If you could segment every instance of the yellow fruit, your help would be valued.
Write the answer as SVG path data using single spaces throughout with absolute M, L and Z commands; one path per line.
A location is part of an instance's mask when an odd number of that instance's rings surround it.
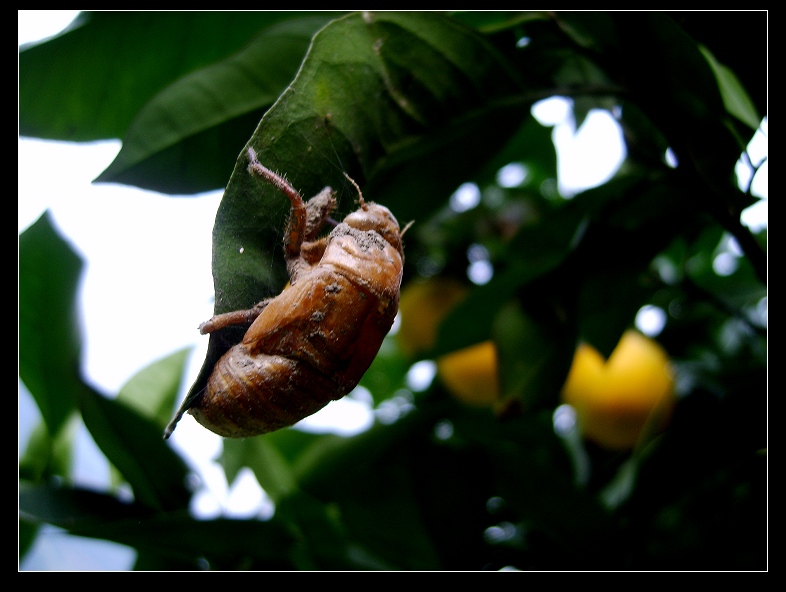
M 404 354 L 411 357 L 428 350 L 434 345 L 439 324 L 452 308 L 466 296 L 467 288 L 459 282 L 448 278 L 435 277 L 419 282 L 409 282 L 401 292 L 399 306 L 401 322 L 397 335 L 399 345 Z
M 674 381 L 667 353 L 657 342 L 633 330 L 629 330 L 623 335 L 607 362 L 591 345 L 583 344 L 578 347 L 568 376 L 562 392 L 562 400 L 575 408 L 583 435 L 606 449 L 621 450 L 633 448 L 645 429 L 657 430 L 665 427 L 675 402 Z
M 437 361 L 437 369 L 438 375 L 446 388 L 457 399 L 467 404 L 482 406 L 489 406 L 495 403 L 499 397 L 499 381 L 497 371 L 498 365 L 496 347 L 492 341 L 486 341 L 442 356 Z

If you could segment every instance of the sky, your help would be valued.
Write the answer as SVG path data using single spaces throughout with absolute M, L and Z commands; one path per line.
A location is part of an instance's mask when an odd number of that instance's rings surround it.
M 100 391 L 112 396 L 140 369 L 181 349 L 192 348 L 179 400 L 193 381 L 204 357 L 208 337 L 198 335 L 197 324 L 213 315 L 210 235 L 222 191 L 178 198 L 120 185 L 90 183 L 111 163 L 121 147 L 118 140 L 81 144 L 45 141 L 19 137 L 19 167 L 18 224 L 20 233 L 49 208 L 58 228 L 86 263 L 80 290 L 84 376 Z M 592 111 L 577 134 L 572 127 L 568 100 L 554 100 L 537 105 L 533 113 L 542 123 L 555 126 L 553 136 L 558 150 L 559 186 L 565 196 L 605 182 L 615 172 L 626 155 L 618 125 L 609 112 Z M 192 511 L 199 516 L 265 517 L 273 510 L 270 503 L 247 468 L 230 487 L 216 461 L 221 449 L 221 438 L 199 426 L 190 416 L 185 416 L 169 441 L 202 478 L 206 487 L 195 497 Z M 48 527 L 20 566 L 20 570 L 125 570 L 133 566 L 134 551 L 123 546 L 70 536 Z M 351 434 L 369 427 L 374 417 L 362 390 L 332 404 L 300 424 L 305 429 Z M 101 489 L 109 485 L 108 465 L 86 432 L 79 435 L 75 472 L 78 483 Z M 19 44 L 55 34 L 71 21 L 77 11 L 24 11 L 19 11 Z M 41 415 L 20 382 L 19 415 L 19 454 Z M 765 200 L 743 218 L 752 226 L 766 225 L 767 209 Z M 767 196 L 767 169 L 765 164 L 755 178 L 755 194 Z M 767 155 L 766 134 L 751 149 L 755 161 Z M 515 168 L 506 170 L 508 176 L 520 173 Z

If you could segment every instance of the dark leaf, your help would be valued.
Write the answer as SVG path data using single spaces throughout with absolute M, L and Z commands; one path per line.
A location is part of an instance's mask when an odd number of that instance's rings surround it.
M 172 448 L 168 446 L 161 436 L 161 427 L 156 420 L 143 415 L 120 401 L 109 399 L 85 386 L 80 397 L 80 409 L 86 426 L 101 450 L 132 487 L 136 499 L 141 503 L 160 510 L 174 510 L 188 507 L 190 493 L 186 486 L 188 469 L 185 463 Z
M 295 75 L 314 33 L 331 19 L 326 16 L 312 16 L 288 20 L 265 29 L 241 50 L 218 62 L 194 71 L 168 85 L 143 106 L 123 137 L 123 146 L 117 157 L 95 182 L 118 182 L 166 193 L 188 194 L 223 188 L 226 184 L 226 175 L 233 165 L 235 153 L 221 149 L 225 146 L 242 146 L 252 133 L 265 109 L 272 105 Z M 166 170 L 179 172 L 175 175 L 166 174 Z
M 416 474 L 410 465 L 414 447 L 420 440 L 409 439 L 414 435 L 412 421 L 401 421 L 391 426 L 378 426 L 355 437 L 334 439 L 332 445 L 323 444 L 313 449 L 312 454 L 304 455 L 297 468 L 302 489 L 324 503 L 337 505 L 341 522 L 346 529 L 349 538 L 367 547 L 369 552 L 384 558 L 398 569 L 438 569 L 440 565 L 435 549 L 424 529 L 423 517 L 418 507 Z
M 56 485 L 33 485 L 21 482 L 20 487 L 19 504 L 20 516 L 27 521 L 45 522 L 64 528 L 84 528 L 97 524 L 119 520 L 149 518 L 153 513 L 151 509 L 141 504 L 123 502 L 110 495 L 90 490 Z
M 154 514 L 146 505 L 122 503 L 112 496 L 86 490 L 47 486 L 35 487 L 22 487 L 20 494 L 20 510 L 25 520 L 44 521 L 68 530 L 71 534 L 108 540 L 133 547 L 143 553 L 162 558 L 190 561 L 195 568 L 198 559 L 202 559 L 215 569 L 239 569 L 257 566 L 261 569 L 291 569 L 288 557 L 293 541 L 292 535 L 277 521 L 235 520 L 231 519 L 197 520 L 190 516 L 187 510 Z
M 324 504 L 315 498 L 303 493 L 298 493 L 282 500 L 277 511 L 277 517 L 287 522 L 297 532 L 299 544 L 293 549 L 292 555 L 299 570 L 391 570 L 396 568 L 375 556 L 361 545 L 349 539 L 343 527 L 341 515 L 334 504 Z
M 240 50 L 261 30 L 303 14 L 281 11 L 132 11 L 82 12 L 69 31 L 43 43 L 22 48 L 19 55 L 19 135 L 70 141 L 87 141 L 123 137 L 135 117 L 153 97 L 181 77 L 222 60 Z
M 19 375 L 36 402 L 51 436 L 55 436 L 75 409 L 79 394 L 83 388 L 79 373 L 81 338 L 76 305 L 77 286 L 82 268 L 81 259 L 55 228 L 48 210 L 19 236 Z
M 555 311 L 539 306 L 534 310 L 525 310 L 514 301 L 500 309 L 494 322 L 494 337 L 499 357 L 501 392 L 503 399 L 517 398 L 521 403 L 521 407 L 527 411 L 548 407 L 553 409 L 558 403 L 559 393 L 570 368 L 576 344 L 576 332 L 568 318 L 559 318 Z

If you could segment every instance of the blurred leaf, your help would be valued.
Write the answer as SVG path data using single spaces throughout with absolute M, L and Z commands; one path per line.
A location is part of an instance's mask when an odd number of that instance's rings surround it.
M 160 429 L 120 403 L 106 399 L 83 383 L 79 375 L 79 344 L 75 320 L 76 281 L 81 267 L 79 259 L 54 232 L 46 215 L 25 231 L 20 238 L 20 376 L 38 403 L 51 434 L 58 435 L 66 417 L 53 417 L 53 408 L 66 415 L 78 403 L 85 424 L 104 453 L 130 483 L 139 499 L 156 507 L 181 507 L 187 504 L 190 496 L 185 487 L 186 468 L 182 460 L 161 441 Z M 46 330 L 40 326 L 47 321 Z
M 483 169 L 478 175 L 478 180 L 481 185 L 496 179 L 498 171 L 504 166 L 513 162 L 523 162 L 527 168 L 526 185 L 539 188 L 543 182 L 549 179 L 557 179 L 557 159 L 556 150 L 551 139 L 552 128 L 542 125 L 533 117 L 529 116 L 523 122 L 516 132 L 502 149 L 490 159 L 486 160 Z
M 762 119 L 757 112 L 753 103 L 733 71 L 717 61 L 707 48 L 702 46 L 700 49 L 708 61 L 717 79 L 720 90 L 726 110 L 754 130 L 758 129 Z
M 768 10 L 730 11 L 686 11 L 680 10 L 666 12 L 677 24 L 701 45 L 710 49 L 719 62 L 730 68 L 741 81 L 743 86 L 752 98 L 758 113 L 767 114 L 768 84 L 768 69 L 769 63 L 766 58 L 769 39 L 768 28 Z M 735 31 L 733 37 L 728 34 L 729 30 Z
M 18 475 L 20 483 L 44 483 L 54 476 L 58 476 L 67 482 L 72 480 L 72 466 L 77 433 L 82 424 L 81 420 L 75 412 L 65 424 L 55 438 L 51 437 L 43 421 L 38 424 L 31 434 L 26 447 L 19 460 L 19 470 Z M 22 519 L 20 514 L 19 525 L 19 557 L 20 561 L 34 543 L 39 531 L 39 526 Z
M 47 211 L 19 236 L 19 375 L 36 402 L 51 435 L 56 435 L 76 406 L 78 395 L 82 388 L 79 372 L 81 341 L 76 305 L 77 286 L 81 273 L 82 261 L 54 227 L 51 214 Z
M 405 387 L 405 381 L 410 365 L 400 350 L 395 340 L 389 335 L 384 341 L 380 350 L 369 368 L 361 379 L 359 385 L 369 389 L 375 406 L 393 397 L 398 390 Z
M 317 434 L 303 431 L 293 428 L 289 428 L 280 430 L 264 435 L 264 439 L 277 449 L 289 465 L 294 466 L 303 453 L 315 446 L 320 446 L 319 442 L 331 441 L 340 437 L 332 434 Z
M 20 517 L 28 521 L 41 521 L 68 529 L 74 527 L 84 527 L 110 521 L 129 519 L 143 519 L 152 515 L 153 511 L 142 504 L 122 502 L 113 496 L 85 489 L 51 484 L 34 485 L 20 481 L 19 502 Z
M 51 454 L 53 449 L 51 438 L 44 422 L 39 422 L 30 435 L 27 445 L 19 460 L 19 478 L 33 482 L 38 482 L 44 477 L 51 461 Z
M 668 142 L 662 133 L 636 103 L 629 101 L 624 101 L 622 105 L 621 116 L 618 120 L 623 134 L 627 154 L 626 159 L 621 168 L 636 169 L 640 167 L 665 168 L 666 153 L 669 148 Z
M 583 235 L 575 257 L 564 271 L 581 279 L 578 291 L 578 308 L 580 337 L 595 346 L 603 356 L 608 357 L 625 329 L 631 326 L 639 309 L 660 285 L 648 271 L 655 256 L 677 236 L 689 229 L 693 233 L 709 222 L 698 210 L 696 201 L 680 186 L 678 174 L 671 173 L 656 179 L 634 175 L 618 178 L 575 197 L 573 201 L 591 211 L 593 220 Z
M 347 530 L 347 536 L 367 547 L 370 553 L 384 557 L 398 569 L 440 569 L 440 564 L 435 549 L 424 529 L 423 516 L 418 509 L 416 473 L 410 467 L 412 447 L 417 445 L 411 421 L 400 421 L 390 426 L 377 426 L 353 438 L 334 438 L 331 445 L 325 444 L 313 449 L 313 454 L 305 455 L 297 467 L 301 488 L 323 502 L 338 504 L 341 522 Z
M 30 549 L 35 541 L 38 533 L 40 529 L 40 525 L 32 523 L 19 519 L 18 526 L 19 531 L 18 552 L 18 558 L 20 565 L 22 560 Z
M 580 234 L 586 213 L 580 208 L 563 207 L 546 212 L 536 225 L 523 227 L 511 240 L 507 247 L 507 256 L 504 260 L 505 267 L 496 272 L 489 282 L 472 290 L 468 297 L 451 310 L 440 325 L 436 343 L 428 357 L 435 357 L 491 338 L 493 321 L 498 311 L 520 290 L 538 278 L 543 276 L 563 262 L 574 246 L 575 238 Z
M 167 193 L 189 194 L 222 188 L 226 185 L 226 175 L 233 165 L 237 153 L 221 151 L 221 147 L 228 145 L 242 146 L 253 131 L 265 108 L 273 104 L 295 75 L 314 33 L 332 18 L 327 16 L 308 16 L 288 20 L 265 29 L 241 50 L 218 62 L 194 71 L 168 85 L 143 106 L 124 135 L 122 149 L 110 166 L 97 178 L 95 182 L 118 182 Z M 178 170 L 178 175 L 162 174 L 167 170 Z
M 220 461 L 225 470 L 227 481 L 231 485 L 242 467 L 249 467 L 254 473 L 260 485 L 275 503 L 296 490 L 296 482 L 290 465 L 277 448 L 264 437 L 241 439 L 224 439 L 223 444 L 223 450 Z
M 80 407 L 85 424 L 99 447 L 109 460 L 122 474 L 131 486 L 138 502 L 160 510 L 171 510 L 189 507 L 190 493 L 186 487 L 186 478 L 189 471 L 184 461 L 163 441 L 160 425 L 154 420 L 143 415 L 123 402 L 109 399 L 85 386 L 80 401 Z
M 484 32 L 492 32 L 512 28 L 521 23 L 531 20 L 536 20 L 545 18 L 545 13 L 541 13 L 533 11 L 485 11 L 474 10 L 470 11 L 456 11 L 451 13 L 451 16 L 458 21 Z
M 539 308 L 528 313 L 518 303 L 512 302 L 499 309 L 493 328 L 499 359 L 502 400 L 517 398 L 526 412 L 548 406 L 552 408 L 556 406 L 561 388 L 569 371 L 576 344 L 576 331 L 572 330 L 567 319 L 560 320 L 553 310 Z
M 638 468 L 638 457 L 632 456 L 621 464 L 616 475 L 600 493 L 599 497 L 602 502 L 607 508 L 612 509 L 616 508 L 627 500 L 635 488 L 636 479 Z
M 747 258 L 730 255 L 727 250 L 719 254 L 715 248 L 710 247 L 698 253 L 687 262 L 686 271 L 689 278 L 699 288 L 704 291 L 704 296 L 725 312 L 734 315 L 739 315 L 741 310 L 746 306 L 754 305 L 767 295 L 767 286 L 760 281 Z M 730 264 L 734 266 L 727 272 L 718 273 L 715 267 L 715 258 L 723 254 L 731 257 Z M 709 232 L 705 235 L 709 241 L 718 237 L 718 233 Z
M 55 474 L 67 480 L 71 480 L 71 470 L 77 433 L 82 424 L 79 416 L 75 413 L 71 415 L 69 419 L 54 438 L 50 435 L 43 422 L 39 423 L 33 431 L 31 435 L 26 448 L 19 461 L 19 478 L 33 482 L 42 482 Z
M 149 365 L 138 372 L 121 388 L 116 400 L 127 405 L 145 416 L 158 422 L 162 430 L 171 418 L 172 410 L 175 404 L 187 360 L 192 348 L 188 347 L 178 351 Z
M 335 506 L 328 504 L 323 504 L 316 499 L 304 493 L 298 493 L 282 500 L 276 514 L 297 530 L 299 544 L 293 551 L 293 558 L 299 570 L 323 570 L 327 569 L 338 570 L 391 570 L 396 568 L 376 557 L 360 545 L 350 542 L 342 526 L 340 514 Z
M 538 414 L 529 414 L 507 422 L 479 421 L 467 421 L 470 417 L 458 418 L 454 420 L 457 435 L 468 439 L 483 449 L 492 464 L 497 494 L 534 530 L 543 530 L 557 545 L 550 556 L 542 558 L 545 569 L 556 569 L 567 562 L 577 569 L 598 570 L 606 566 L 619 564 L 615 542 L 613 538 L 613 519 L 596 500 L 575 486 L 569 461 L 551 426 L 551 412 L 547 410 Z
M 601 22 L 595 18 L 585 19 L 583 13 L 560 12 L 555 15 L 557 23 L 571 35 L 577 25 L 593 41 L 583 44 L 596 47 L 598 51 L 595 55 L 601 67 L 614 79 L 622 81 L 642 109 L 662 131 L 679 162 L 690 166 L 719 198 L 734 189 L 732 182 L 735 163 L 744 147 L 729 124 L 721 93 L 710 65 L 696 42 L 665 13 L 656 10 L 634 13 L 609 13 Z M 724 205 L 718 203 L 716 215 L 723 216 Z M 610 25 L 615 33 L 609 35 Z
M 260 569 L 292 569 L 287 555 L 294 539 L 279 522 L 229 519 L 199 520 L 190 517 L 187 510 L 155 514 L 146 505 L 122 503 L 111 496 L 82 489 L 47 486 L 32 487 L 22 486 L 20 490 L 20 511 L 25 519 L 44 521 L 66 529 L 72 534 L 113 541 L 158 556 L 192 561 L 195 568 L 199 559 L 206 559 L 213 569 L 242 569 L 245 560 Z
M 280 11 L 99 11 L 80 13 L 77 23 L 66 32 L 42 43 L 21 48 L 19 55 L 19 135 L 70 141 L 89 141 L 111 138 L 122 138 L 139 111 L 158 93 L 181 77 L 222 60 L 243 48 L 259 32 L 279 22 L 301 17 L 303 13 Z
M 625 330 L 633 326 L 636 314 L 647 301 L 648 297 L 653 293 L 654 286 L 649 283 L 646 275 L 641 272 L 635 272 L 628 268 L 600 270 L 588 277 L 582 286 L 578 302 L 582 339 L 591 344 L 606 358 L 610 355 Z
M 598 51 L 605 51 L 618 48 L 620 43 L 613 15 L 606 12 L 591 12 L 561 11 L 552 15 L 562 30 L 566 32 L 577 45 Z
M 627 63 L 639 62 L 639 70 L 631 72 L 630 84 L 645 85 L 665 84 L 658 91 L 658 98 L 679 102 L 682 108 L 678 117 L 695 116 L 716 116 L 722 113 L 722 103 L 714 78 L 696 44 L 673 20 L 661 12 L 645 11 L 637 14 L 625 13 L 580 12 L 560 11 L 554 15 L 557 23 L 575 42 L 594 51 L 595 56 L 616 54 Z M 654 48 L 665 48 L 670 46 L 673 51 L 667 55 L 646 53 Z M 616 73 L 618 68 L 611 67 L 610 71 Z M 647 97 L 649 103 L 656 97 Z M 707 102 L 703 105 L 700 97 Z

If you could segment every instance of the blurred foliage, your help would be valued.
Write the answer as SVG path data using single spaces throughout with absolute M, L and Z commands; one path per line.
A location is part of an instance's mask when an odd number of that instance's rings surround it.
M 451 400 L 438 380 L 421 393 L 407 390 L 406 374 L 411 364 L 389 337 L 363 381 L 378 408 L 399 414 L 354 437 L 307 434 L 292 428 L 245 441 L 225 441 L 221 462 L 230 483 L 247 466 L 277 505 L 270 520 L 196 519 L 190 514 L 189 468 L 161 436 L 184 366 L 181 352 L 139 373 L 115 399 L 96 392 L 79 377 L 79 328 L 74 306 L 82 263 L 45 215 L 19 237 L 19 373 L 44 418 L 19 460 L 20 561 L 44 522 L 78 535 L 122 543 L 138 550 L 136 569 L 463 570 L 765 570 L 767 566 L 767 336 L 766 229 L 755 235 L 740 223 L 740 213 L 756 199 L 737 185 L 733 169 L 767 110 L 767 12 L 478 12 L 450 13 L 124 12 L 84 12 L 65 33 L 19 52 L 19 134 L 74 142 L 117 137 L 124 141 L 116 160 L 98 178 L 180 196 L 225 187 L 213 235 L 216 312 L 245 307 L 280 290 L 286 280 L 279 240 L 288 207 L 280 194 L 247 175 L 246 149 L 252 145 L 265 165 L 281 172 L 307 197 L 328 184 L 338 189 L 342 215 L 353 209 L 354 192 L 341 173 L 356 179 L 367 198 L 386 204 L 402 222 L 417 221 L 406 236 L 405 284 L 422 276 L 444 275 L 466 283 L 469 295 L 441 322 L 436 343 L 420 360 L 493 338 L 500 352 L 501 383 L 522 412 L 501 416 Z M 677 366 L 680 398 L 669 430 L 630 453 L 612 453 L 555 433 L 552 418 L 576 343 L 584 339 L 607 357 L 642 305 L 660 306 L 669 316 L 659 339 Z M 556 190 L 556 156 L 549 131 L 529 114 L 533 103 L 552 96 L 570 97 L 577 127 L 592 109 L 611 110 L 623 130 L 628 156 L 613 180 L 566 200 Z M 69 456 L 81 421 L 118 474 L 115 489 L 90 491 L 71 479 Z M 477 287 L 467 281 L 468 248 L 482 245 L 495 271 L 491 282 Z M 453 190 L 469 180 L 481 188 L 481 204 L 460 214 L 447 207 Z M 712 262 L 732 238 L 741 250 L 733 273 L 718 276 Z M 230 332 L 212 338 L 197 390 L 217 357 L 241 336 Z M 497 171 L 511 162 L 526 166 L 528 177 L 516 188 L 496 184 Z M 591 469 L 577 478 L 578 459 Z M 665 163 L 669 147 L 679 165 Z

